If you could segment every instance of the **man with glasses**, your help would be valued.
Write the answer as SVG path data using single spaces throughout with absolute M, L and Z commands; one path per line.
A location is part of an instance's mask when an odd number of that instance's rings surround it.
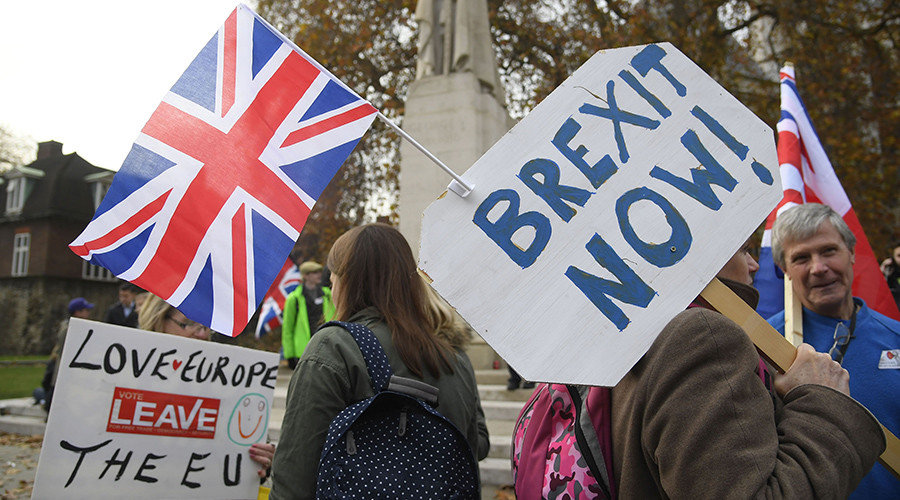
M 818 352 L 827 352 L 850 373 L 850 395 L 864 405 L 895 435 L 900 431 L 900 323 L 868 308 L 863 300 L 852 296 L 855 237 L 843 219 L 829 206 L 808 202 L 789 209 L 779 216 L 772 229 L 772 248 L 774 261 L 792 281 L 793 293 L 797 295 L 803 307 L 803 342 L 812 345 Z M 897 498 L 900 493 L 900 481 L 879 463 L 861 482 L 850 498 Z M 784 312 L 779 312 L 767 321 L 780 332 L 784 334 Z

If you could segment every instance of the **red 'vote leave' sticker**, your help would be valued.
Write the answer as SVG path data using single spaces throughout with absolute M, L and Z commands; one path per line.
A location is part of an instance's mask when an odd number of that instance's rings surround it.
M 107 432 L 112 432 L 210 439 L 214 438 L 220 403 L 219 399 L 115 387 L 107 427 Z

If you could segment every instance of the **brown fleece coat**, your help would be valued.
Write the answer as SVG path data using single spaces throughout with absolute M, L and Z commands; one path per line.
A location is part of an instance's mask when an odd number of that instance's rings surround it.
M 852 398 L 820 385 L 805 385 L 794 388 L 782 400 L 767 390 L 755 370 L 760 360 L 755 347 L 738 325 L 715 311 L 695 307 L 679 314 L 664 329 L 647 353 L 612 391 L 612 422 L 614 477 L 620 499 L 680 498 L 701 499 L 741 498 L 846 498 L 884 449 L 885 439 L 874 417 Z

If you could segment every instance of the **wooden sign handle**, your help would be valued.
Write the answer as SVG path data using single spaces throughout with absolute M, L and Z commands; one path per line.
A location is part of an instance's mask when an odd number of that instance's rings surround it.
M 783 374 L 788 369 L 796 356 L 796 348 L 770 325 L 752 308 L 718 279 L 714 278 L 710 284 L 701 292 L 701 296 L 715 309 L 739 325 L 748 335 L 766 360 Z M 879 462 L 900 479 L 900 440 L 886 428 L 882 425 L 887 444 L 885 450 L 879 458 Z
M 781 373 L 786 372 L 793 362 L 796 356 L 796 348 L 770 325 L 752 308 L 718 279 L 714 278 L 700 294 L 715 309 L 739 325 L 747 334 L 760 351 L 764 358 Z

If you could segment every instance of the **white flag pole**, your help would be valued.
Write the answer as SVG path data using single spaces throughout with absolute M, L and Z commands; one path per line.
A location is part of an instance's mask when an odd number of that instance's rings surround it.
M 461 197 L 465 197 L 473 190 L 474 186 L 469 185 L 451 169 L 441 161 L 434 155 L 379 111 L 377 115 L 379 119 L 389 126 L 423 153 L 438 166 L 451 176 L 453 180 L 447 188 Z

